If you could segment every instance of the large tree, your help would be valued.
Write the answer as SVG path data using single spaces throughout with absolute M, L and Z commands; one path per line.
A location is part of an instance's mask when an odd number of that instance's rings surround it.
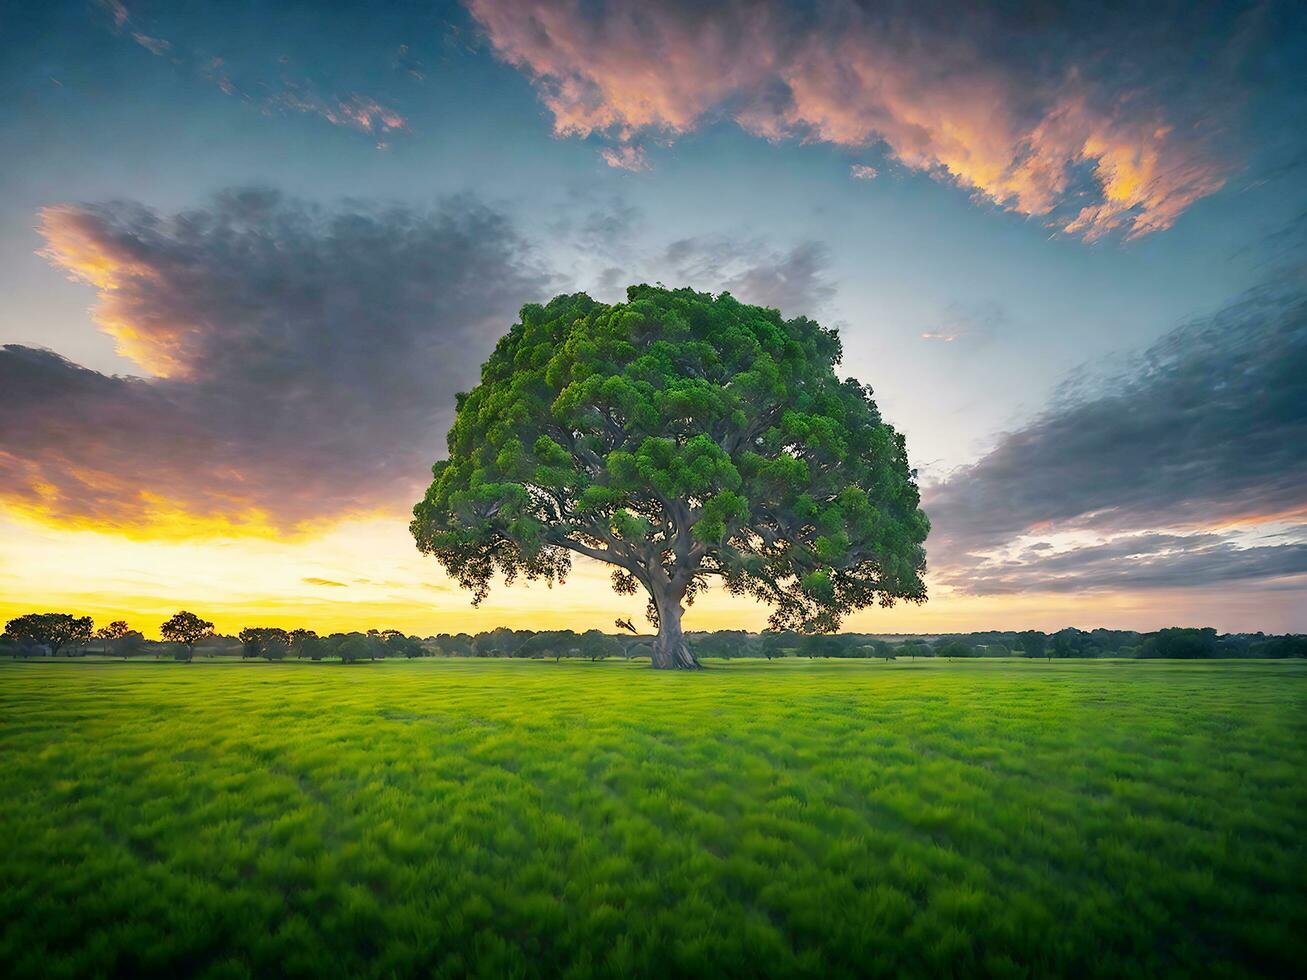
M 871 604 L 923 599 L 924 541 L 929 528 L 901 435 L 883 421 L 868 388 L 834 373 L 842 352 L 837 334 L 804 317 L 785 321 L 776 310 L 742 304 L 730 296 L 642 285 L 629 288 L 627 303 L 606 305 L 581 294 L 559 296 L 545 306 L 528 305 L 483 367 L 480 385 L 458 398 L 446 459 L 435 464 L 430 486 L 410 525 L 420 551 L 432 554 L 480 602 L 494 576 L 564 581 L 575 553 L 614 565 L 613 584 L 618 593 L 648 592 L 650 620 L 658 626 L 652 663 L 659 668 L 697 668 L 681 629 L 682 610 L 714 576 L 733 594 L 750 595 L 773 606 L 772 627 L 829 632 L 851 611 Z

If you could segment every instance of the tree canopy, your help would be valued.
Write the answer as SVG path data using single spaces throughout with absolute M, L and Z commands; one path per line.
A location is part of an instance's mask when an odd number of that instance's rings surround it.
M 446 458 L 433 466 L 434 481 L 415 509 L 411 530 L 421 551 L 434 555 L 478 603 L 494 578 L 564 581 L 576 553 L 614 565 L 613 584 L 618 593 L 648 592 L 650 620 L 659 626 L 654 666 L 697 667 L 680 628 L 681 613 L 712 577 L 734 594 L 751 596 L 772 606 L 771 626 L 822 632 L 837 629 L 845 613 L 873 604 L 925 600 L 923 543 L 929 529 L 902 436 L 882 419 L 868 387 L 834 373 L 843 352 L 837 333 L 801 316 L 787 321 L 775 310 L 743 304 L 730 296 L 642 285 L 629 288 L 627 302 L 608 306 L 580 293 L 522 308 L 520 320 L 498 343 L 473 391 L 459 395 Z
M 212 633 L 214 624 L 201 618 L 193 613 L 183 610 L 175 614 L 161 625 L 161 636 L 168 641 L 184 644 L 188 650 L 193 648 L 194 643 Z
M 89 642 L 93 634 L 93 619 L 88 616 L 77 617 L 66 613 L 30 613 L 15 618 L 6 623 L 5 632 L 22 644 L 46 645 L 52 654 L 56 654 L 65 646 L 79 646 Z

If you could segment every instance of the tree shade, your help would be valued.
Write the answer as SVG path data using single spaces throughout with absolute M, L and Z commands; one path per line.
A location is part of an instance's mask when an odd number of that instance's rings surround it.
M 411 531 L 421 552 L 433 554 L 478 603 L 486 596 L 493 576 L 564 581 L 576 553 L 614 565 L 613 586 L 620 593 L 648 592 L 650 618 L 659 628 L 653 659 L 657 668 L 697 667 L 681 628 L 682 612 L 713 576 L 733 594 L 750 596 L 772 605 L 771 626 L 817 632 L 835 630 L 846 613 L 873 604 L 924 600 L 925 539 L 929 529 L 902 436 L 882 420 L 869 388 L 834 373 L 842 351 L 837 334 L 802 316 L 786 321 L 777 311 L 687 289 L 630 286 L 627 302 L 608 306 L 584 294 L 560 295 L 546 305 L 528 305 L 483 367 L 480 385 L 458 397 L 456 418 L 448 436 L 448 458 L 434 464 L 431 487 L 415 508 Z

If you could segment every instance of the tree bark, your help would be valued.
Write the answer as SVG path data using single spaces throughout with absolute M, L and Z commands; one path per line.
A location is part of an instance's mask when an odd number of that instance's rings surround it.
M 652 665 L 655 669 L 682 670 L 698 670 L 701 666 L 690 650 L 683 633 L 681 623 L 683 609 L 680 596 L 654 593 L 654 601 L 659 621 L 659 632 L 653 646 Z

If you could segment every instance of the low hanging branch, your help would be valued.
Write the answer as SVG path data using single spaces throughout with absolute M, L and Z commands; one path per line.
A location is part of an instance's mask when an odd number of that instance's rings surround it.
M 684 608 L 714 576 L 733 594 L 752 596 L 772 606 L 773 628 L 834 631 L 845 614 L 875 602 L 924 601 L 924 541 L 929 529 L 901 435 L 882 420 L 868 388 L 834 374 L 842 353 L 838 335 L 801 316 L 785 322 L 775 310 L 746 305 L 731 297 L 642 285 L 630 287 L 626 304 L 603 305 L 582 294 L 558 296 L 546 306 L 529 305 L 483 367 L 481 383 L 459 399 L 448 441 L 449 457 L 433 466 L 434 481 L 415 509 L 411 529 L 420 551 L 434 555 L 479 604 L 495 575 L 563 581 L 575 553 L 613 565 L 616 592 L 649 594 L 649 619 L 659 628 L 652 655 L 655 668 L 697 668 L 680 626 Z

